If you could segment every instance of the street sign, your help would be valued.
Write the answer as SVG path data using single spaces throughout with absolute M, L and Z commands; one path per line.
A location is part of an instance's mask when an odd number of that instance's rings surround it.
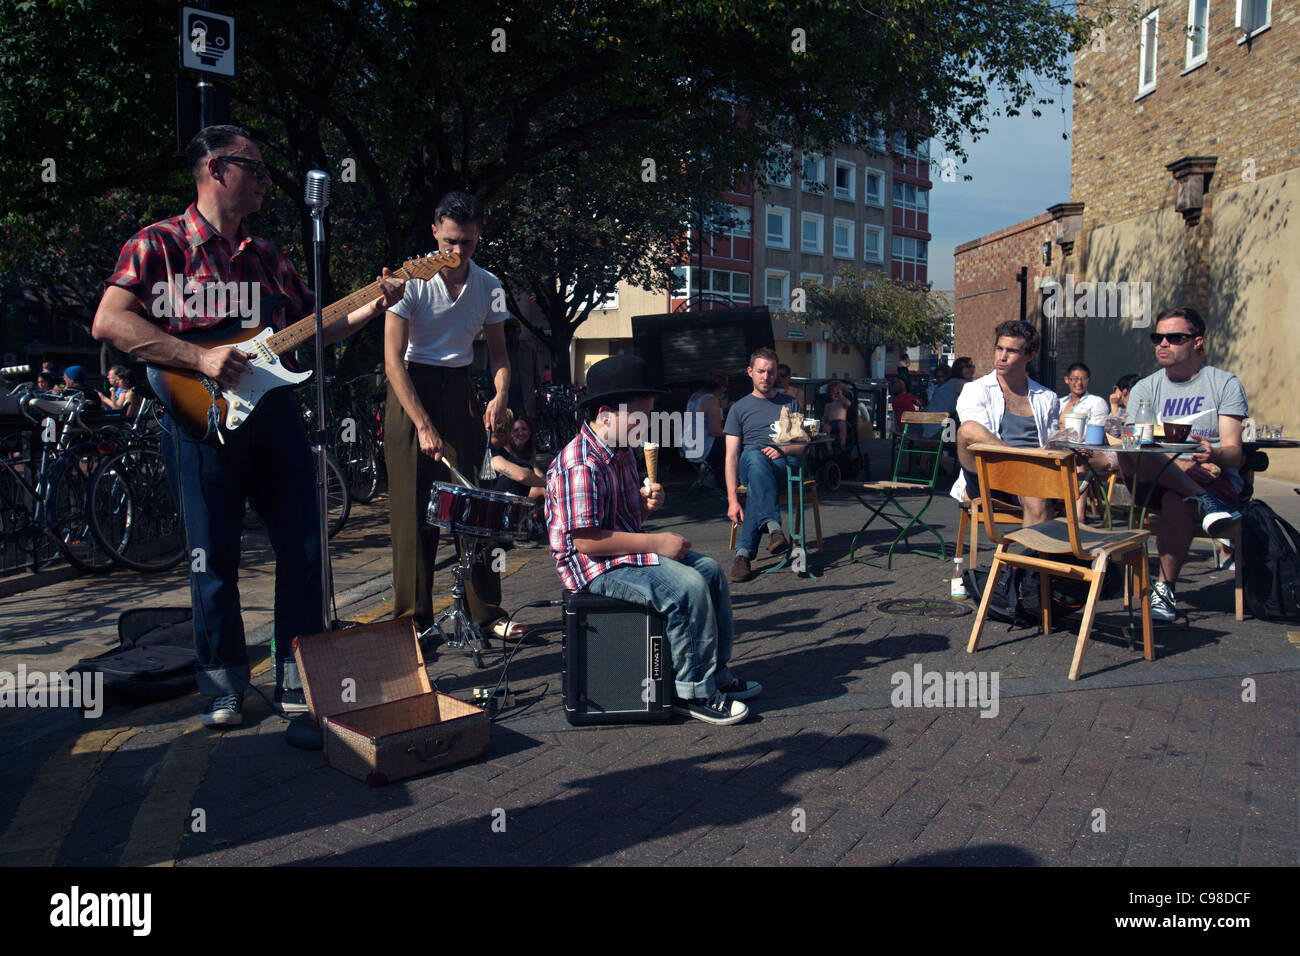
M 800 339 L 804 338 L 804 331 L 796 329 L 791 329 L 786 333 L 790 339 Z
M 181 10 L 181 22 L 180 33 L 182 57 L 181 68 L 234 77 L 235 71 L 234 18 L 185 5 Z

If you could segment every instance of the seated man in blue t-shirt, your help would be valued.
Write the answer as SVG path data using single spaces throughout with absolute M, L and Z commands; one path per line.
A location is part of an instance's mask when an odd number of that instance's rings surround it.
M 776 352 L 770 348 L 759 348 L 752 353 L 747 372 L 754 386 L 752 392 L 732 405 L 725 422 L 726 448 L 725 476 L 730 520 L 741 525 L 739 541 L 729 576 L 732 582 L 743 582 L 751 576 L 750 562 L 756 553 L 763 530 L 770 531 L 769 553 L 776 554 L 788 548 L 789 544 L 781 529 L 778 496 L 788 468 L 798 464 L 798 456 L 807 447 L 798 445 L 775 446 L 771 444 L 771 427 L 778 419 L 784 406 L 798 413 L 802 409 L 797 399 L 777 392 L 778 362 Z M 742 483 L 747 486 L 747 504 L 742 509 L 737 490 Z

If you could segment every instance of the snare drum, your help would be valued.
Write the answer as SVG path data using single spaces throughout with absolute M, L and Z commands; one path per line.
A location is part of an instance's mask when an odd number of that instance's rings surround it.
M 526 534 L 525 520 L 533 510 L 535 504 L 531 499 L 503 492 L 477 488 L 468 488 L 446 483 L 433 483 L 427 513 L 427 522 L 451 533 L 493 539 L 508 539 Z

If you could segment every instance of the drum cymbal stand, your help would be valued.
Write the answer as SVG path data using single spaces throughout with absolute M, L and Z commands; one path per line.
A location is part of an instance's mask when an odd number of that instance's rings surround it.
M 435 619 L 431 627 L 419 634 L 421 640 L 431 638 L 434 630 L 446 646 L 454 648 L 469 647 L 476 667 L 480 669 L 485 667 L 481 651 L 491 648 L 490 641 L 482 634 L 482 630 L 469 613 L 466 597 L 465 579 L 470 577 L 480 546 L 491 541 L 468 535 L 463 535 L 459 561 L 452 569 L 453 581 L 451 590 L 452 604 Z M 450 637 L 442 625 L 450 619 Z

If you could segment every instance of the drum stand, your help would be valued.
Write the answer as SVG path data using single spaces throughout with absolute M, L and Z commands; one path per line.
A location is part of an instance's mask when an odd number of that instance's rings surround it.
M 440 614 L 430 627 L 419 635 L 421 641 L 430 638 L 435 630 L 447 647 L 457 648 L 469 646 L 476 668 L 485 668 L 481 650 L 490 649 L 490 641 L 483 635 L 479 626 L 470 616 L 466 599 L 465 579 L 470 576 L 481 544 L 487 542 L 471 536 L 462 536 L 461 557 L 453 568 L 452 605 Z M 442 626 L 449 618 L 452 625 L 450 638 Z

